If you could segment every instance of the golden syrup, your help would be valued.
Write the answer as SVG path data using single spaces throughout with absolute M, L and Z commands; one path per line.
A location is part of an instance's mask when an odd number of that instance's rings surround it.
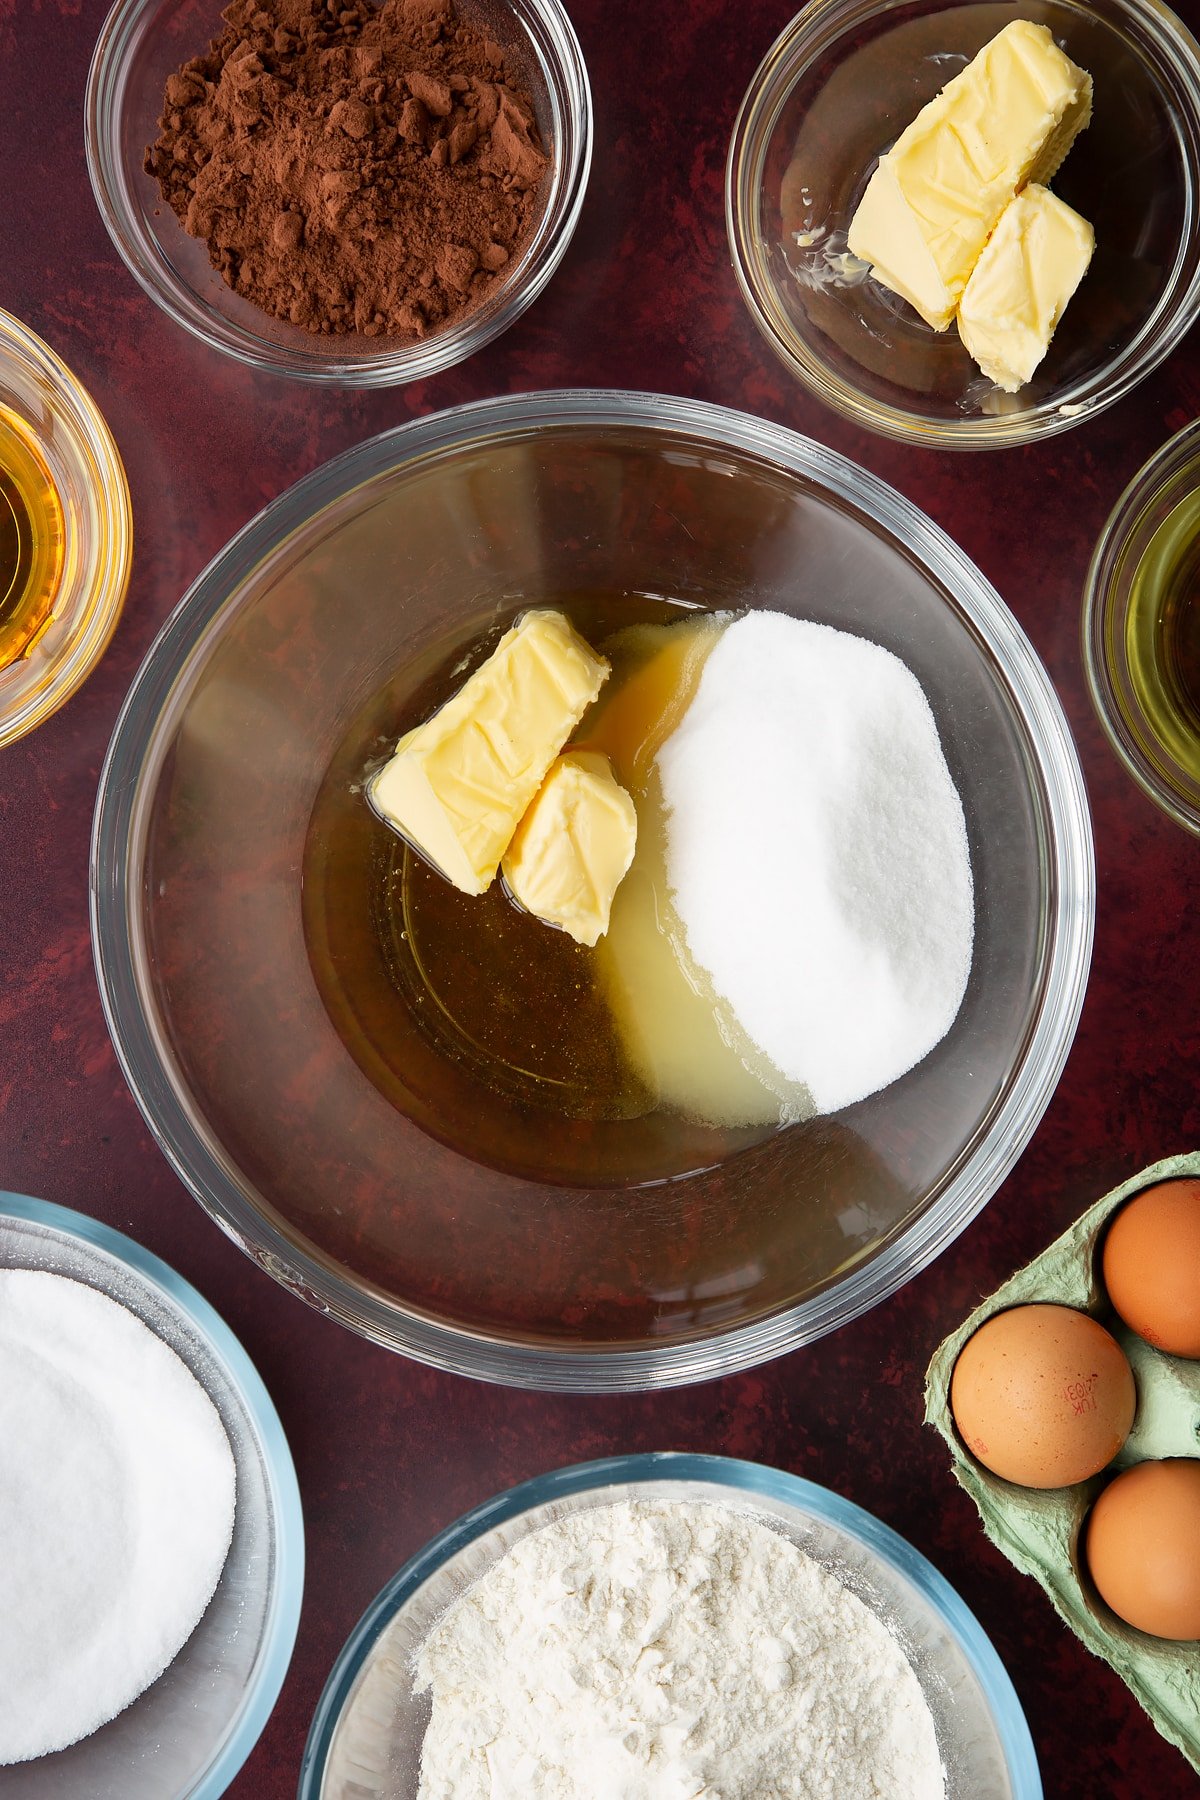
M 704 1119 L 663 1106 L 655 1065 L 631 1036 L 607 958 L 516 908 L 498 879 L 481 897 L 458 892 L 377 819 L 362 795 L 362 780 L 408 728 L 428 715 L 463 682 L 462 658 L 450 656 L 443 671 L 416 695 L 379 695 L 353 725 L 331 765 L 310 821 L 304 867 L 304 921 L 310 959 L 326 1008 L 349 1050 L 382 1093 L 430 1131 L 480 1160 L 538 1177 L 600 1186 L 652 1181 L 711 1165 L 764 1135 L 761 1111 L 741 1105 Z M 624 596 L 554 598 L 582 636 L 611 660 L 612 673 L 600 699 L 581 723 L 574 745 L 602 749 L 639 805 L 639 824 L 657 750 L 686 708 L 715 633 L 712 618 L 667 602 Z M 628 911 L 639 945 L 667 970 L 668 1027 L 685 1038 L 702 1016 L 715 1053 L 724 1052 L 707 1006 L 692 993 L 653 923 L 663 875 L 657 868 L 649 876 L 656 892 Z M 636 862 L 616 896 L 646 885 Z M 651 822 L 647 858 L 662 857 Z
M 11 410 L 0 405 L 0 670 L 28 656 L 51 624 L 60 586 L 64 554 L 64 513 L 53 478 L 26 424 Z

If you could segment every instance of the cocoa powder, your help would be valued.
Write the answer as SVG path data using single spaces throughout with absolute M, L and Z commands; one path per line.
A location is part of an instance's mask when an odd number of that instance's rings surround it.
M 190 234 L 206 242 L 211 262 L 232 288 L 268 313 L 315 333 L 424 336 L 478 306 L 499 281 L 531 228 L 547 160 L 539 141 L 531 102 L 509 55 L 483 31 L 457 17 L 450 0 L 387 0 L 379 9 L 360 0 L 234 0 L 207 54 L 193 58 L 168 79 L 158 140 L 146 151 L 145 167 Z

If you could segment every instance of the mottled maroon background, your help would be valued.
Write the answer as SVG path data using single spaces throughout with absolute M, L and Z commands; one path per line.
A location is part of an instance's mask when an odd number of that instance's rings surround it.
M 376 1589 L 431 1534 L 495 1490 L 559 1464 L 612 1452 L 676 1447 L 761 1459 L 828 1485 L 878 1513 L 934 1561 L 979 1615 L 1017 1684 L 1053 1800 L 1193 1795 L 1197 1782 L 1117 1679 L 1059 1624 L 1044 1596 L 985 1542 L 937 1439 L 920 1425 L 922 1373 L 931 1349 L 966 1310 L 1101 1193 L 1157 1156 L 1200 1146 L 1198 846 L 1138 792 L 1111 756 L 1086 698 L 1078 644 L 1080 590 L 1091 548 L 1118 493 L 1147 456 L 1200 409 L 1200 341 L 1194 336 L 1132 399 L 1042 448 L 972 456 L 917 452 L 857 433 L 794 389 L 747 320 L 729 268 L 723 218 L 723 163 L 734 114 L 756 64 L 794 9 L 788 0 L 568 0 L 593 78 L 598 139 L 591 188 L 576 239 L 548 292 L 508 334 L 467 365 L 409 390 L 344 396 L 250 374 L 195 345 L 145 299 L 109 244 L 87 186 L 81 119 L 86 71 L 104 0 L 0 0 L 0 303 L 40 332 L 89 386 L 115 432 L 133 488 L 137 550 L 127 610 L 106 660 L 66 708 L 0 762 L 0 1185 L 76 1207 L 128 1232 L 171 1262 L 218 1307 L 261 1368 L 292 1441 L 307 1517 L 309 1578 L 295 1658 L 275 1714 L 231 1793 L 238 1800 L 283 1800 L 293 1793 L 311 1710 L 341 1642 Z M 749 409 L 821 438 L 894 483 L 955 536 L 1010 602 L 1047 664 L 1077 735 L 1095 815 L 1100 886 L 1096 955 L 1083 1021 L 1061 1085 L 1030 1148 L 985 1213 L 933 1267 L 865 1319 L 759 1372 L 686 1391 L 621 1399 L 560 1398 L 492 1389 L 424 1370 L 360 1341 L 286 1296 L 226 1242 L 170 1173 L 131 1102 L 109 1047 L 93 977 L 87 922 L 87 841 L 98 769 L 123 693 L 162 620 L 209 558 L 263 504 L 336 451 L 413 415 L 495 392 L 571 384 L 657 388 Z

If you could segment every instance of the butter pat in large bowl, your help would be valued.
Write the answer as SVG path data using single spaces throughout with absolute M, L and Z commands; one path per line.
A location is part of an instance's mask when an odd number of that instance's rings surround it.
M 514 1382 L 601 1389 L 693 1380 L 779 1353 L 863 1311 L 939 1252 L 995 1190 L 1047 1104 L 1075 1027 L 1090 951 L 1094 881 L 1087 811 L 1075 753 L 1045 673 L 1000 599 L 951 543 L 901 497 L 817 444 L 727 410 L 647 396 L 582 392 L 489 401 L 401 428 L 338 459 L 264 513 L 213 565 L 162 634 L 132 690 L 102 778 L 93 860 L 97 965 L 115 1042 L 140 1103 L 194 1195 L 263 1266 L 302 1295 L 380 1342 L 450 1368 Z M 636 630 L 697 633 L 735 617 L 718 646 L 756 637 L 767 616 L 904 662 L 919 685 L 961 808 L 976 897 L 971 969 L 948 1032 L 902 1078 L 788 1126 L 653 1103 L 601 1054 L 613 1035 L 591 971 L 603 951 L 512 907 L 501 875 L 466 893 L 376 815 L 366 797 L 373 778 L 422 722 L 455 721 L 453 702 L 520 618 L 557 611 L 596 649 Z M 730 827 L 709 835 L 715 899 L 737 901 L 737 795 L 726 774 L 720 788 Z M 742 934 L 753 968 L 789 952 L 781 934 L 761 944 Z M 651 658 L 645 683 L 622 690 L 654 711 L 662 665 Z M 760 769 L 742 810 L 756 815 L 773 771 Z M 514 853 L 492 842 L 478 872 Z

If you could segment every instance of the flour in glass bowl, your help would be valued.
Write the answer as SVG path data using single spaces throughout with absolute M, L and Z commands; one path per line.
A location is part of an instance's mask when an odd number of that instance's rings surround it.
M 525 1536 L 447 1610 L 416 1655 L 416 1689 L 432 1694 L 432 1715 L 422 1750 L 419 1800 L 944 1800 L 945 1784 L 932 1718 L 915 1675 L 895 1638 L 860 1600 L 787 1538 L 748 1515 L 705 1502 L 629 1501 L 578 1511 Z

